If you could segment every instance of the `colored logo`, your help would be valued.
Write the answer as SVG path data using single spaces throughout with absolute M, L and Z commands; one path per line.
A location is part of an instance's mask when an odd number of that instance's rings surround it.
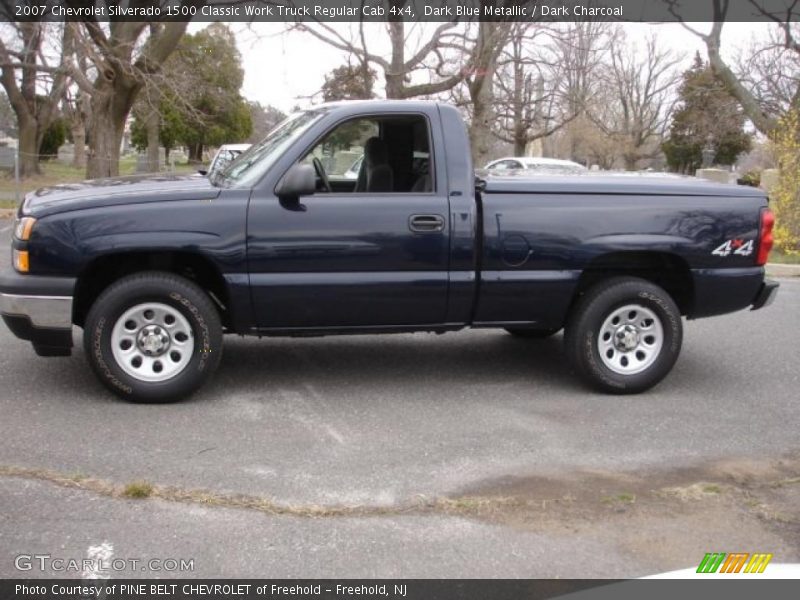
M 701 573 L 747 573 L 752 574 L 759 573 L 763 573 L 773 556 L 773 554 L 761 553 L 732 553 L 728 554 L 724 553 L 706 553 L 699 565 L 696 572 Z

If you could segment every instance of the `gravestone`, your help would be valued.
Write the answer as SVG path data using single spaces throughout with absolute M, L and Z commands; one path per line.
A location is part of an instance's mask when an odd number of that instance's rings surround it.
M 728 171 L 722 169 L 710 168 L 703 169 L 699 169 L 695 172 L 696 177 L 719 183 L 731 183 L 732 174 Z

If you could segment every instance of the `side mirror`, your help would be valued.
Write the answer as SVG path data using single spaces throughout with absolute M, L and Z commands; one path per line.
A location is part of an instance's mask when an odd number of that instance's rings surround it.
M 231 161 L 228 156 L 220 157 L 217 160 L 213 168 L 220 171 L 227 167 Z
M 286 173 L 277 185 L 275 192 L 278 197 L 284 199 L 296 199 L 300 197 L 314 194 L 316 190 L 316 171 L 312 165 L 304 164 L 294 164 Z

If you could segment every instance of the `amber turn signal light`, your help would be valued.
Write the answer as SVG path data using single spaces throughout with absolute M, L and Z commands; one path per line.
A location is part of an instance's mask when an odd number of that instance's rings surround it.
M 16 270 L 21 273 L 25 273 L 29 272 L 29 252 L 26 250 L 20 250 L 14 249 L 12 255 L 13 253 L 13 265 Z

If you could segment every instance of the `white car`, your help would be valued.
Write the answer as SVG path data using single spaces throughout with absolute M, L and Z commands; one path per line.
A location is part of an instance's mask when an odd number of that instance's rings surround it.
M 341 179 L 357 181 L 364 157 L 362 155 L 354 161 L 347 171 L 342 174 Z M 419 171 L 421 169 L 427 169 L 428 153 L 415 151 L 413 154 L 414 160 L 414 167 L 415 171 Z
M 229 164 L 242 153 L 251 147 L 251 144 L 223 144 L 218 150 L 211 162 L 206 173 L 206 175 L 210 177 L 213 173 L 222 169 Z
M 523 171 L 528 173 L 557 174 L 575 174 L 587 172 L 589 170 L 584 166 L 575 162 L 567 160 L 538 157 L 505 157 L 487 163 L 484 169 L 493 174 L 500 174 L 513 171 Z
M 350 167 L 342 176 L 343 179 L 348 180 L 357 180 L 363 160 L 363 156 L 360 156 Z

